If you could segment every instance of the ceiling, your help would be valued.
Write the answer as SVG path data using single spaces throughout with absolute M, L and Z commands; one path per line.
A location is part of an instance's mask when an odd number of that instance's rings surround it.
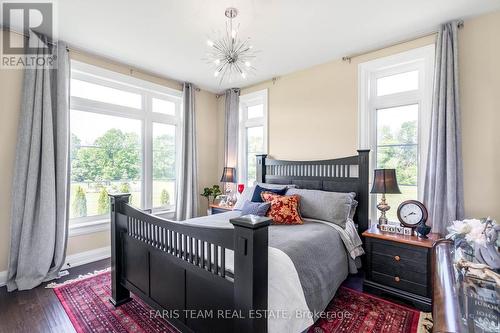
M 145 0 L 141 1 L 125 0 L 61 0 L 57 6 L 57 29 L 59 37 L 74 47 L 153 73 L 181 81 L 190 81 L 205 89 L 217 92 L 232 86 L 243 87 L 281 75 L 339 58 L 354 52 L 359 52 L 435 30 L 440 23 L 457 18 L 465 18 L 500 9 L 500 0 L 379 0 L 375 1 L 357 0 L 225 0 Z M 240 36 L 251 37 L 255 49 L 259 51 L 257 59 L 252 63 L 257 69 L 255 74 L 242 81 L 219 85 L 218 81 L 213 75 L 213 69 L 203 59 L 207 50 L 206 41 L 209 36 L 224 29 L 225 20 L 224 11 L 229 5 L 238 8 L 239 12 L 236 22 L 240 24 Z

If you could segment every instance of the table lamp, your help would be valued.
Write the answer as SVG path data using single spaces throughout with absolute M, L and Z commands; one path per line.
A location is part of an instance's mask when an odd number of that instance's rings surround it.
M 386 212 L 391 209 L 390 208 L 386 201 L 385 194 L 400 194 L 401 192 L 397 184 L 396 171 L 395 169 L 375 169 L 374 172 L 373 187 L 372 185 L 371 193 L 378 194 L 382 194 L 381 202 L 377 205 L 377 209 L 381 211 L 381 214 L 378 220 L 379 225 L 386 224 L 389 222 L 386 216 Z
M 231 183 L 236 183 L 236 169 L 233 167 L 224 167 L 222 175 L 220 182 L 224 183 L 224 188 L 225 194 L 226 194 L 230 197 L 231 195 Z M 231 199 L 232 202 L 232 197 Z

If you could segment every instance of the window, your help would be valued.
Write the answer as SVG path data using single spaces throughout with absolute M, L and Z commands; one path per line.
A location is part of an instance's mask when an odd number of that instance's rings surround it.
M 373 168 L 395 168 L 399 186 L 402 194 L 392 194 L 386 195 L 388 202 L 391 207 L 387 215 L 389 221 L 397 221 L 397 208 L 401 202 L 411 199 L 421 199 L 424 179 L 430 120 L 432 86 L 434 63 L 434 46 L 430 45 L 425 47 L 364 63 L 359 65 L 359 98 L 360 112 L 359 137 L 360 147 L 371 149 L 370 163 L 372 171 L 370 177 L 373 177 Z M 381 199 L 380 195 L 371 198 L 371 220 L 375 222 L 379 216 L 375 204 Z
M 70 108 L 70 159 L 71 163 L 70 216 L 72 234 L 85 233 L 77 230 L 91 226 L 108 227 L 109 202 L 108 193 L 131 192 L 131 204 L 142 209 L 163 210 L 172 210 L 175 205 L 176 147 L 179 134 L 178 128 L 180 124 L 181 92 L 148 82 L 72 60 L 70 92 L 71 97 Z
M 267 151 L 267 90 L 262 90 L 256 92 L 240 96 L 239 138 L 239 155 L 238 160 L 239 178 L 239 182 L 251 186 L 256 180 L 256 155 L 266 153 Z

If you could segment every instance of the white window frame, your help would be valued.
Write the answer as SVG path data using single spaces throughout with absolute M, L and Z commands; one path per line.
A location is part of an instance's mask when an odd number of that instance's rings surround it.
M 264 138 L 264 149 L 263 153 L 267 155 L 268 147 L 268 89 L 265 89 L 239 96 L 239 133 L 238 156 L 238 181 L 246 186 L 248 181 L 247 158 L 247 142 L 246 129 L 252 127 L 263 126 Z M 248 113 L 248 107 L 263 104 L 263 116 L 261 117 L 248 119 L 247 115 Z
M 376 117 L 378 109 L 415 104 L 419 104 L 418 125 L 418 201 L 423 198 L 423 185 L 428 152 L 429 135 L 431 116 L 435 46 L 431 44 L 423 47 L 358 64 L 358 145 L 360 149 L 370 149 L 370 189 L 372 184 L 373 172 L 377 164 L 376 156 L 377 142 L 377 121 Z M 419 89 L 401 92 L 382 96 L 376 96 L 376 80 L 379 78 L 415 70 L 419 71 Z M 376 196 L 370 196 L 370 222 L 377 223 Z M 396 210 L 397 207 L 390 207 Z
M 160 208 L 152 207 L 152 171 L 153 167 L 152 162 L 153 123 L 161 123 L 176 126 L 175 146 L 179 148 L 181 137 L 182 120 L 181 116 L 182 102 L 182 91 L 176 90 L 144 80 L 129 76 L 75 60 L 71 60 L 71 78 L 107 87 L 135 93 L 141 95 L 141 108 L 137 109 L 78 97 L 70 95 L 70 110 L 75 110 L 132 119 L 141 120 L 141 148 L 142 152 L 141 159 L 141 209 L 150 209 L 155 213 L 173 215 L 174 204 L 167 208 Z M 111 227 L 109 215 L 105 214 L 70 219 L 69 236 L 73 236 L 107 230 Z M 175 116 L 152 112 L 152 98 L 164 99 L 176 103 Z M 176 149 L 176 161 L 179 160 L 179 149 Z M 176 163 L 176 176 L 178 173 L 178 163 Z

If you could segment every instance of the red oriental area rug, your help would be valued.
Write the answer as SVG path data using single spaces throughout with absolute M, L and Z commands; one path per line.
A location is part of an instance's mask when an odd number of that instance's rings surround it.
M 319 319 L 313 326 L 309 328 L 308 333 L 314 333 L 347 332 L 351 333 L 358 332 L 397 333 L 417 333 L 430 332 L 432 328 L 432 322 L 430 315 L 409 307 L 391 302 L 372 295 L 356 291 L 342 286 L 337 292 L 334 298 L 327 307 L 326 315 Z
M 111 287 L 110 272 L 106 271 L 98 274 L 66 282 L 60 285 L 54 284 L 50 285 L 59 299 L 70 319 L 76 331 L 80 333 L 95 332 L 137 332 L 152 333 L 161 332 L 174 333 L 178 332 L 173 326 L 159 317 L 150 315 L 150 307 L 132 294 L 133 300 L 115 309 L 108 299 L 111 294 Z M 341 332 L 414 333 L 418 332 L 420 312 L 416 310 L 369 295 L 346 288 L 341 287 L 325 312 L 325 317 L 317 321 L 307 332 L 314 333 L 326 333 Z

